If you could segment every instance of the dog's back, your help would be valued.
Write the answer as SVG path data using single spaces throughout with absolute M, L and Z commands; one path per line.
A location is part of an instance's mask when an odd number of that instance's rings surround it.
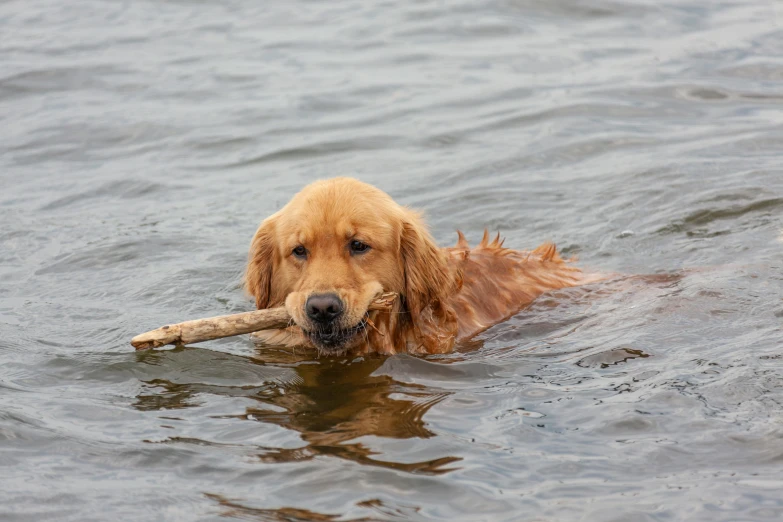
M 519 251 L 505 248 L 499 236 L 491 241 L 486 230 L 482 241 L 472 250 L 460 232 L 457 245 L 448 249 L 452 262 L 461 275 L 462 286 L 453 296 L 450 304 L 454 309 L 458 318 L 459 330 L 457 341 L 466 339 L 508 318 L 526 307 L 537 297 L 547 291 L 580 285 L 595 279 L 561 258 L 554 244 L 546 243 L 529 252 Z

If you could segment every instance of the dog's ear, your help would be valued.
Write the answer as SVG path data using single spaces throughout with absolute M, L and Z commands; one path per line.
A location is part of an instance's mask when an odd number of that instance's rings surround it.
M 446 253 L 437 246 L 417 213 L 407 210 L 402 225 L 400 247 L 403 263 L 405 280 L 404 303 L 409 313 L 415 334 L 428 353 L 442 353 L 451 350 L 457 334 L 457 323 L 455 311 L 448 304 L 449 298 L 457 287 L 457 274 L 448 264 Z
M 270 218 L 261 223 L 251 242 L 244 280 L 244 285 L 247 292 L 255 298 L 256 305 L 258 309 L 268 308 L 269 303 L 275 252 L 275 222 Z

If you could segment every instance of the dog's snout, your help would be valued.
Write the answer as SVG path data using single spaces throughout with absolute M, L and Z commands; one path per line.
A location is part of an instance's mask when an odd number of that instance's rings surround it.
M 342 302 L 336 294 L 331 293 L 327 294 L 318 294 L 312 295 L 307 299 L 305 307 L 307 315 L 312 321 L 323 324 L 332 322 L 338 318 L 344 311 L 344 307 Z

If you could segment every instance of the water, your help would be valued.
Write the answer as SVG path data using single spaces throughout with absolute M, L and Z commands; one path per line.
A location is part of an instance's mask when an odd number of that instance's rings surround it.
M 5 521 L 200 520 L 414 520 L 758 521 L 783 519 L 783 356 L 781 352 L 783 215 L 783 5 L 773 0 L 547 0 L 352 2 L 16 1 L 0 4 L 0 519 Z M 402 203 L 424 209 L 439 242 L 452 244 L 460 227 L 475 242 L 485 226 L 502 231 L 511 247 L 528 248 L 550 239 L 591 269 L 623 275 L 612 283 L 557 292 L 449 356 L 329 360 L 275 349 L 256 350 L 246 338 L 234 338 L 171 351 L 134 353 L 128 343 L 132 335 L 168 322 L 251 309 L 238 284 L 249 242 L 257 224 L 310 180 L 348 174 L 382 187 Z

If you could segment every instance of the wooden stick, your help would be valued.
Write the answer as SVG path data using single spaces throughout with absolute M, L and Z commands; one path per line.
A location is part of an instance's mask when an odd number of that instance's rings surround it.
M 169 344 L 191 344 L 221 338 L 245 334 L 261 330 L 284 328 L 291 324 L 291 317 L 283 306 L 279 308 L 258 310 L 249 312 L 193 320 L 165 326 L 136 336 L 131 340 L 131 344 L 138 350 L 162 347 Z M 396 293 L 384 293 L 370 303 L 368 311 L 389 311 L 397 297 Z

